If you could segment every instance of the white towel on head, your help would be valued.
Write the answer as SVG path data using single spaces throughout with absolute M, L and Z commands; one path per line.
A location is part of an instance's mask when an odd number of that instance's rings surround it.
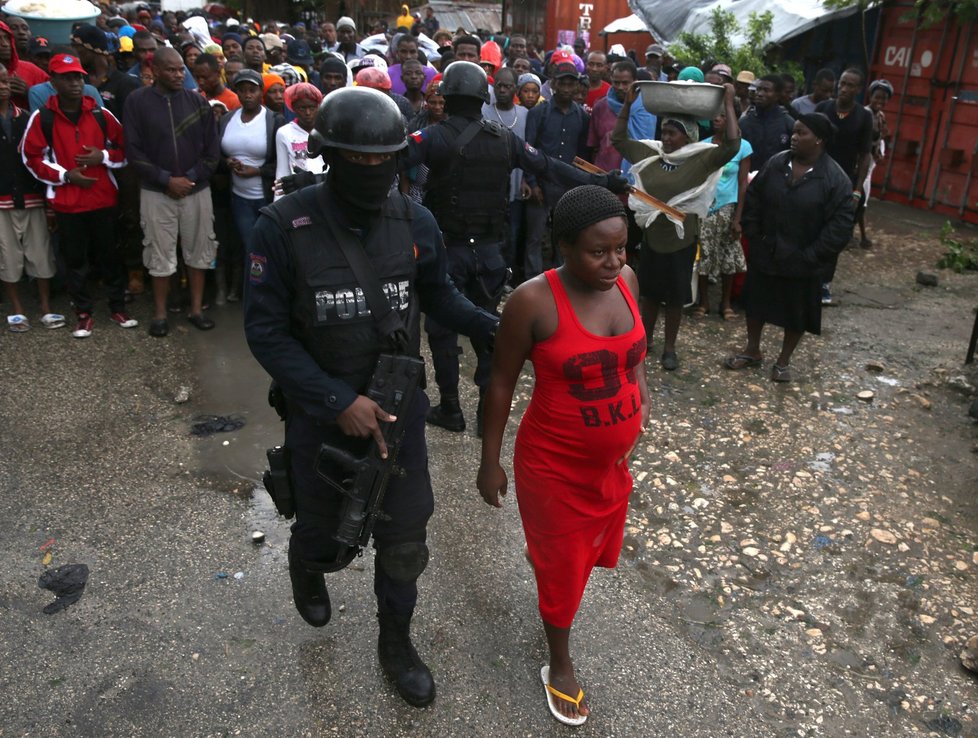
M 630 172 L 635 174 L 635 187 L 641 191 L 653 196 L 657 194 L 646 192 L 642 184 L 640 173 L 651 164 L 657 164 L 661 161 L 668 165 L 680 166 L 694 156 L 717 145 L 709 142 L 696 142 L 688 144 L 673 152 L 667 154 L 662 151 L 662 141 L 643 140 L 640 142 L 654 150 L 654 154 L 631 165 Z M 722 173 L 722 167 L 714 172 L 700 185 L 680 193 L 668 200 L 667 204 L 684 213 L 697 215 L 703 220 L 714 200 L 716 188 Z M 685 233 L 684 226 L 681 221 L 655 208 L 637 197 L 630 195 L 628 201 L 629 208 L 633 210 L 637 224 L 644 229 L 648 227 L 662 214 L 673 223 L 678 237 L 683 240 Z
M 214 43 L 210 35 L 206 20 L 200 16 L 192 16 L 184 21 L 182 25 L 186 29 L 191 33 L 195 44 L 201 50 L 208 45 Z

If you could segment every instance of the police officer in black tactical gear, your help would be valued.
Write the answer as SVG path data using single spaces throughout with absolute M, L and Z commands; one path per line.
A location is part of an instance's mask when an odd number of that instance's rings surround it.
M 320 150 L 329 168 L 325 182 L 301 189 L 264 208 L 257 222 L 246 275 L 245 332 L 252 353 L 281 388 L 287 405 L 285 448 L 289 454 L 296 513 L 288 555 L 295 608 L 309 624 L 320 628 L 330 620 L 331 610 L 323 573 L 343 568 L 356 552 L 348 553 L 334 540 L 342 497 L 316 473 L 317 453 L 324 442 L 360 457 L 370 442 L 386 453 L 380 426 L 394 419 L 363 393 L 379 356 L 390 347 L 339 244 L 351 237 L 364 250 L 393 311 L 400 316 L 409 354 L 419 356 L 421 311 L 474 340 L 490 341 L 498 319 L 473 305 L 457 291 L 448 277 L 441 234 L 430 212 L 398 193 L 389 194 L 397 172 L 397 154 L 405 145 L 405 130 L 399 110 L 389 97 L 375 90 L 357 87 L 335 91 L 326 98 L 318 113 L 309 147 Z M 429 404 L 423 392 L 417 391 L 396 461 L 400 471 L 388 484 L 383 509 L 386 514 L 372 530 L 376 555 L 373 587 L 378 601 L 380 663 L 404 700 L 417 707 L 429 704 L 436 694 L 432 676 L 410 642 L 409 629 L 417 598 L 417 579 L 427 565 L 426 524 L 433 511 L 433 496 L 427 469 L 425 419 Z
M 499 123 L 482 119 L 482 105 L 490 101 L 487 77 L 483 69 L 473 62 L 455 61 L 446 68 L 441 84 L 441 95 L 445 97 L 447 119 L 410 135 L 402 165 L 405 169 L 424 163 L 429 169 L 424 205 L 433 213 L 443 233 L 448 252 L 449 272 L 457 288 L 476 304 L 495 314 L 509 273 L 503 255 L 508 223 L 510 173 L 519 167 L 540 177 L 556 179 L 567 185 L 596 184 L 622 193 L 628 182 L 618 174 L 592 176 L 545 155 L 525 143 Z M 430 314 L 425 321 L 441 401 L 428 413 L 428 423 L 459 433 L 466 428 L 459 401 L 459 348 L 457 332 Z M 489 380 L 491 357 L 488 347 L 473 345 L 478 360 L 474 378 L 480 394 L 477 416 L 477 435 L 481 435 L 483 397 Z

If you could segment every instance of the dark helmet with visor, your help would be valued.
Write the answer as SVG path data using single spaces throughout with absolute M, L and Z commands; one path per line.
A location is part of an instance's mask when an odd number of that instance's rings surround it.
M 478 65 L 472 62 L 464 61 L 455 61 L 448 66 L 443 74 L 440 87 L 440 94 L 445 97 L 456 96 L 465 96 L 479 99 L 488 104 L 490 99 L 486 72 Z
M 309 156 L 319 156 L 326 147 L 340 148 L 367 153 L 393 153 L 407 146 L 405 124 L 399 108 L 389 95 L 374 89 L 362 87 L 349 87 L 335 90 L 325 97 L 318 110 L 313 131 L 309 137 Z

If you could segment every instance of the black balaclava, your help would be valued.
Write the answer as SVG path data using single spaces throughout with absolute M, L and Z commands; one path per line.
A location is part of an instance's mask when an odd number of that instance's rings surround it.
M 378 211 L 386 200 L 394 181 L 397 170 L 397 157 L 393 156 L 389 160 L 377 165 L 365 165 L 352 162 L 343 157 L 337 150 L 333 149 L 327 151 L 328 168 L 327 183 L 333 196 L 361 213 L 368 213 Z

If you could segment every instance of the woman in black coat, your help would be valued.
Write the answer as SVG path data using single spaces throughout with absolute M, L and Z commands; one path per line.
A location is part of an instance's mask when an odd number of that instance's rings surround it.
M 851 237 L 857 197 L 848 176 L 826 152 L 826 146 L 836 131 L 826 115 L 813 113 L 800 116 L 794 126 L 789 150 L 772 156 L 748 187 L 742 221 L 743 232 L 749 238 L 750 248 L 745 294 L 747 345 L 742 352 L 726 359 L 725 366 L 735 371 L 758 365 L 764 360 L 759 345 L 764 324 L 771 323 L 785 329 L 781 353 L 772 367 L 771 380 L 778 382 L 791 382 L 790 359 L 803 333 L 821 334 L 821 282 L 834 268 L 835 261 Z

